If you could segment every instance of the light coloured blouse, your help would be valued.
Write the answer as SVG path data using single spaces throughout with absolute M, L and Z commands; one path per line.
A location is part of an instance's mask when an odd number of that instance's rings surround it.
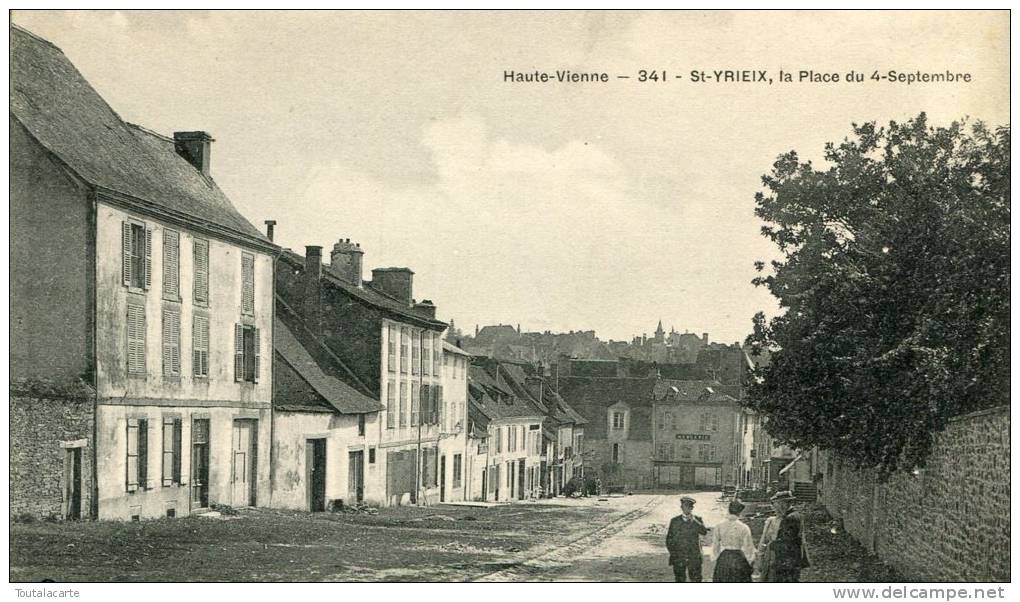
M 778 533 L 781 520 L 777 517 L 773 516 L 766 519 L 761 537 L 759 543 L 759 548 L 762 549 L 767 545 L 774 541 Z
M 755 556 L 755 548 L 752 538 L 750 528 L 733 515 L 728 515 L 725 521 L 713 527 L 712 534 L 712 557 L 714 561 L 725 550 L 738 550 L 743 553 L 748 563 L 753 563 Z

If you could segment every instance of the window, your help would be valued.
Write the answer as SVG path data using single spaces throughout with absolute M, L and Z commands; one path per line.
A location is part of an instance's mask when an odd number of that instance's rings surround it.
M 439 377 L 441 373 L 441 362 L 443 354 L 442 349 L 442 341 L 440 336 L 437 334 L 432 337 L 433 352 L 432 355 L 432 374 Z
M 365 436 L 366 428 L 366 419 L 365 414 L 358 414 L 358 436 Z
M 456 489 L 461 487 L 462 473 L 462 454 L 454 454 L 453 459 L 453 464 L 452 487 Z
M 259 329 L 253 326 L 241 324 L 235 324 L 235 381 L 242 382 L 259 382 L 260 360 Z
M 418 425 L 421 402 L 421 389 L 419 383 L 415 382 L 411 382 L 411 421 L 410 426 L 414 427 Z M 424 425 L 424 418 L 422 422 Z
M 713 462 L 717 460 L 717 445 L 708 445 L 708 460 Z
M 387 368 L 389 372 L 395 372 L 396 368 L 396 329 L 392 326 L 387 326 Z
M 712 414 L 710 421 L 710 427 L 712 432 L 718 432 L 719 428 L 719 416 L 716 414 Z
M 130 375 L 139 375 L 144 376 L 146 372 L 146 323 L 144 306 L 129 303 L 127 307 L 127 370 Z
M 147 289 L 151 286 L 151 246 L 152 232 L 141 223 L 126 221 L 122 223 L 122 274 L 123 284 L 132 288 Z
M 621 447 L 619 443 L 614 443 L 612 446 L 612 463 L 619 463 L 621 455 Z
M 181 371 L 180 346 L 180 311 L 164 309 L 162 317 L 162 347 L 163 375 L 169 377 L 180 376 Z
M 142 489 L 147 489 L 147 471 L 148 423 L 147 419 L 129 418 L 127 422 L 127 449 L 126 453 L 127 461 L 127 491 L 132 492 Z
M 370 447 L 368 451 L 368 462 L 373 465 L 376 461 L 376 448 L 374 447 Z
M 615 430 L 620 430 L 624 429 L 625 420 L 624 416 L 624 412 L 620 411 L 614 411 L 612 414 L 612 428 Z
M 658 425 L 659 430 L 664 430 L 667 420 L 667 413 L 663 411 L 660 416 L 659 427 Z
M 407 383 L 402 381 L 399 386 L 400 388 L 399 411 L 399 427 L 407 427 L 407 410 L 408 400 Z
M 209 300 L 209 242 L 206 240 L 196 239 L 193 246 L 193 250 L 194 294 L 193 292 L 194 301 L 200 304 L 207 304 Z
M 193 318 L 192 340 L 193 342 L 193 372 L 194 376 L 204 378 L 209 376 L 209 317 L 196 314 Z
M 387 429 L 394 429 L 394 424 L 396 412 L 395 402 L 396 396 L 395 382 L 392 379 L 387 381 L 387 402 L 386 406 L 387 414 Z
M 255 284 L 254 281 L 254 255 L 247 253 L 242 253 L 242 262 L 241 266 L 242 270 L 242 298 L 241 302 L 242 308 L 242 314 L 249 315 L 254 315 Z
M 429 376 L 432 372 L 432 360 L 431 362 L 432 355 L 431 351 L 432 341 L 431 343 L 432 333 L 428 332 L 424 332 L 422 335 L 422 373 Z
M 180 301 L 179 292 L 179 232 L 168 229 L 164 229 L 163 234 L 163 298 L 172 301 Z
M 405 374 L 408 373 L 408 366 L 409 362 L 408 358 L 409 336 L 408 328 L 401 328 L 401 335 L 400 365 L 401 372 Z
M 163 418 L 162 476 L 162 486 L 181 485 L 181 450 L 182 442 L 181 418 L 168 416 Z
M 691 445 L 681 445 L 681 459 L 691 459 L 692 455 Z
M 502 428 L 497 428 L 495 431 L 495 439 L 496 453 L 502 453 Z

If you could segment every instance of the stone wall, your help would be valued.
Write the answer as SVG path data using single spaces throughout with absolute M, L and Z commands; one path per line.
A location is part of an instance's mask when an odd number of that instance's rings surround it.
M 871 472 L 854 470 L 830 454 L 820 462 L 824 477 L 820 498 L 832 515 L 843 519 L 845 529 L 867 548 L 891 564 L 907 580 L 944 582 L 1010 581 L 1010 427 L 1009 406 L 1003 406 L 954 418 L 944 431 L 938 434 L 927 466 L 913 474 L 898 474 L 881 484 Z
M 26 395 L 12 391 L 10 398 L 10 512 L 12 517 L 28 514 L 41 518 L 64 517 L 67 511 L 64 495 L 66 485 L 65 468 L 69 448 L 81 447 L 81 514 L 83 518 L 93 516 L 94 401 L 88 398 Z

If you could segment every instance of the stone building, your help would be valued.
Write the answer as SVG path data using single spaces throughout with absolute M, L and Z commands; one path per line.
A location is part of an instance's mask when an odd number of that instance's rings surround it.
M 462 349 L 443 340 L 442 383 L 442 396 L 439 409 L 440 430 L 439 435 L 439 477 L 440 501 L 464 501 L 469 499 L 467 492 L 469 468 L 468 463 L 473 459 L 468 447 L 468 372 L 471 356 Z
M 363 386 L 366 394 L 380 403 L 381 411 L 365 413 L 365 436 L 344 437 L 339 460 L 324 469 L 338 472 L 342 481 L 350 471 L 345 457 L 365 447 L 363 497 L 388 505 L 439 501 L 439 444 L 441 432 L 438 409 L 443 401 L 443 334 L 447 325 L 435 318 L 435 307 L 428 299 L 417 303 L 413 297 L 413 272 L 406 268 L 381 268 L 372 270 L 371 281 L 362 281 L 362 249 L 356 244 L 344 239 L 333 246 L 329 264 L 324 265 L 320 246 L 306 246 L 304 257 L 288 250 L 281 254 L 277 269 L 277 295 L 346 369 L 349 378 Z
M 211 176 L 211 137 L 203 132 L 177 132 L 170 138 L 122 121 L 57 47 L 15 26 L 11 26 L 11 373 L 19 387 L 12 387 L 12 507 L 39 514 L 57 509 L 63 517 L 135 518 L 185 515 L 217 503 L 246 507 L 268 501 L 271 369 L 259 360 L 270 355 L 273 324 L 273 260 L 279 250 L 237 212 Z

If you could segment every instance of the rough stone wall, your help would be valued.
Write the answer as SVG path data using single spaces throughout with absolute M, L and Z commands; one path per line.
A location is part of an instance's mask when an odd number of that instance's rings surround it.
M 871 472 L 852 470 L 830 455 L 821 463 L 824 475 L 821 499 L 834 517 L 842 517 L 846 530 L 866 547 L 890 563 L 907 579 L 940 582 L 1010 581 L 1010 427 L 1009 406 L 1004 406 L 955 418 L 937 437 L 927 466 L 916 474 L 898 474 L 881 484 Z
M 24 396 L 12 392 L 10 399 L 10 510 L 12 518 L 27 513 L 43 519 L 52 516 L 62 517 L 64 513 L 64 478 L 66 449 L 61 443 L 88 440 L 81 452 L 82 494 L 81 512 L 83 518 L 92 516 L 94 446 L 92 441 L 94 420 L 94 403 L 92 399 Z

